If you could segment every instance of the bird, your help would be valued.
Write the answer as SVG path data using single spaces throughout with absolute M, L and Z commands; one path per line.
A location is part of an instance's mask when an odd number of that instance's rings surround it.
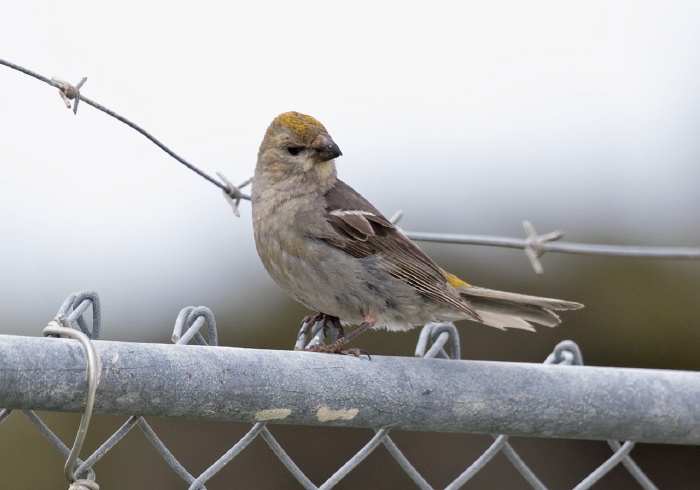
M 259 150 L 252 185 L 251 198 L 254 235 L 257 252 L 268 274 L 292 298 L 319 314 L 308 320 L 356 327 L 346 335 L 342 328 L 339 338 L 327 345 L 315 345 L 310 351 L 359 355 L 361 350 L 346 347 L 350 341 L 368 329 L 403 331 L 432 322 L 470 320 L 496 328 L 534 330 L 533 323 L 553 328 L 561 321 L 556 311 L 582 309 L 581 303 L 495 290 L 472 285 L 441 268 L 398 228 L 358 192 L 338 178 L 335 160 L 343 154 L 325 127 L 316 118 L 297 112 L 286 112 L 276 117 L 267 129 Z

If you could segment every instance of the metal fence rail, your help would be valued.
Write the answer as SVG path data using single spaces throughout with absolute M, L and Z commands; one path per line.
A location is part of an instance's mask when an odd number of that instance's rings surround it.
M 69 296 L 44 334 L 72 338 L 41 338 L 0 336 L 0 407 L 0 424 L 15 410 L 22 410 L 36 428 L 67 458 L 65 472 L 72 490 L 99 489 L 92 467 L 133 429 L 139 428 L 168 464 L 193 490 L 198 489 L 260 436 L 304 489 L 330 489 L 382 444 L 419 489 L 433 488 L 390 438 L 391 429 L 499 434 L 489 448 L 445 488 L 460 489 L 496 455 L 502 453 L 534 489 L 547 489 L 508 442 L 509 435 L 607 440 L 613 454 L 574 488 L 578 490 L 589 488 L 620 463 L 645 490 L 656 488 L 629 455 L 637 441 L 700 445 L 700 373 L 656 370 L 584 367 L 577 344 L 567 341 L 560 343 L 543 365 L 459 360 L 459 339 L 452 324 L 433 324 L 425 326 L 415 353 L 424 358 L 355 357 L 299 352 L 216 347 L 216 323 L 208 308 L 187 308 L 179 314 L 173 336 L 178 345 L 147 344 L 99 341 L 99 297 L 90 291 Z M 268 430 L 269 423 L 374 428 L 375 435 L 325 482 L 316 487 Z M 143 415 L 251 422 L 251 430 L 198 476 L 191 474 L 174 456 L 145 419 Z M 132 416 L 83 462 L 78 458 L 92 412 Z M 83 412 L 83 419 L 72 450 L 61 441 L 32 410 Z M 82 315 L 91 307 L 93 320 L 90 326 Z M 208 343 L 199 331 L 208 326 Z
M 700 444 L 700 373 L 673 371 L 374 356 L 368 358 L 299 352 L 231 348 L 96 341 L 92 342 L 101 364 L 94 413 L 175 417 L 242 422 L 260 422 L 492 434 L 497 433 L 543 437 Z M 0 336 L 0 384 L 3 388 L 0 402 L 5 408 L 82 412 L 85 404 L 85 355 L 79 343 L 69 339 Z

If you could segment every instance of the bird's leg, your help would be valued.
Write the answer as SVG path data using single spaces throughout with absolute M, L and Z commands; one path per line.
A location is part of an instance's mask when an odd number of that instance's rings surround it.
M 345 344 L 363 332 L 374 326 L 376 324 L 376 320 L 364 319 L 366 320 L 351 332 L 338 341 L 343 340 L 343 344 Z
M 319 343 L 318 345 L 323 345 L 321 338 L 318 334 L 318 328 L 315 328 L 318 323 L 322 329 L 323 337 L 326 337 L 329 329 L 334 328 L 338 336 L 333 335 L 334 339 L 344 337 L 345 333 L 341 326 L 338 318 L 336 317 L 319 312 L 316 316 L 306 316 L 302 321 L 300 330 L 297 338 L 297 342 L 294 348 L 296 350 L 309 350 L 304 348 L 309 334 L 315 335 L 319 339 L 311 339 Z
M 321 320 L 321 313 L 315 316 L 307 316 L 302 320 L 300 329 L 297 337 L 297 341 L 294 348 L 296 350 L 303 350 L 307 343 L 307 340 L 310 333 L 313 333 L 313 329 L 317 322 Z
M 331 335 L 332 341 L 336 341 L 341 338 L 344 338 L 346 334 L 338 318 L 336 317 L 326 316 L 326 322 L 324 325 L 325 330 L 331 330 Z

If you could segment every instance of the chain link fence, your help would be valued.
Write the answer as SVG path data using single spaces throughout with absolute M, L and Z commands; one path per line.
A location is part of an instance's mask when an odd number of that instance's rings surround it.
M 424 359 L 330 355 L 217 347 L 216 323 L 211 311 L 203 307 L 183 309 L 177 318 L 171 346 L 100 341 L 100 302 L 97 294 L 90 291 L 70 295 L 43 334 L 67 339 L 0 336 L 0 363 L 0 423 L 6 423 L 12 411 L 19 411 L 66 458 L 65 471 L 71 490 L 97 489 L 99 480 L 93 468 L 137 427 L 183 482 L 182 488 L 205 489 L 207 482 L 259 438 L 264 442 L 303 489 L 329 489 L 337 486 L 381 445 L 385 448 L 418 489 L 434 488 L 390 436 L 394 430 L 412 430 L 493 434 L 493 443 L 444 488 L 461 489 L 497 455 L 504 455 L 521 476 L 524 485 L 537 489 L 548 488 L 509 442 L 509 435 L 606 440 L 612 452 L 608 459 L 575 486 L 576 490 L 590 488 L 614 468 L 622 465 L 642 489 L 658 488 L 629 455 L 637 441 L 700 445 L 700 373 L 583 367 L 582 354 L 574 342 L 561 342 L 542 365 L 491 362 L 459 361 L 459 338 L 452 324 L 430 324 L 422 329 L 415 355 Z M 272 434 L 268 424 L 289 424 L 371 428 L 375 434 L 322 484 L 313 482 Z M 204 471 L 194 473 L 175 457 L 144 416 L 175 417 L 252 423 L 249 430 Z M 92 413 L 130 415 L 126 422 L 85 459 L 79 458 Z M 33 410 L 84 413 L 72 448 L 62 442 Z
M 629 455 L 638 442 L 700 446 L 700 373 L 584 367 L 580 349 L 572 342 L 561 342 L 542 365 L 460 361 L 459 338 L 453 324 L 430 324 L 423 328 L 416 350 L 417 359 L 379 357 L 350 357 L 218 347 L 215 318 L 208 308 L 185 308 L 178 316 L 173 334 L 174 346 L 100 341 L 100 303 L 97 294 L 91 291 L 70 295 L 44 333 L 48 338 L 0 336 L 0 408 L 0 449 L 3 441 L 2 429 L 24 417 L 66 459 L 64 474 L 72 489 L 98 489 L 95 465 L 117 452 L 131 432 L 141 432 L 182 482 L 182 488 L 203 489 L 257 443 L 266 445 L 301 489 L 340 488 L 382 446 L 405 475 L 419 489 L 435 488 L 424 466 L 395 440 L 399 430 L 489 435 L 494 440 L 442 488 L 460 488 L 474 482 L 489 464 L 512 465 L 524 487 L 547 488 L 533 466 L 512 443 L 511 436 L 589 440 L 606 441 L 612 451 L 605 461 L 570 488 L 591 488 L 622 467 L 639 488 L 657 488 Z M 531 224 L 524 222 L 527 239 L 407 232 L 411 239 L 449 243 L 466 243 L 524 249 L 536 273 L 543 273 L 539 257 L 546 252 L 684 259 L 700 259 L 699 248 L 673 247 L 630 247 L 558 242 L 561 232 L 538 235 Z M 269 428 L 271 424 L 329 427 L 370 429 L 373 435 L 321 484 Z M 143 416 L 235 422 L 251 425 L 214 463 L 200 470 L 172 453 L 172 443 Z M 80 101 L 130 126 L 179 162 L 224 191 L 237 216 L 240 200 L 250 198 L 241 191 L 251 180 L 235 186 L 220 175 L 220 181 L 208 176 L 133 122 L 81 94 L 84 79 L 75 85 L 56 78 L 51 79 L 2 59 L 0 64 L 58 88 L 63 101 L 76 112 Z M 127 420 L 88 456 L 81 458 L 93 413 L 127 416 Z M 72 447 L 68 447 L 35 410 L 83 413 Z M 297 346 L 323 342 L 324 331 L 317 330 L 298 340 Z M 1 458 L 6 468 L 15 463 L 11 446 Z M 390 488 L 389 484 L 374 481 L 364 487 Z M 697 482 L 685 482 L 672 488 L 696 488 Z M 154 478 L 152 486 L 166 488 Z

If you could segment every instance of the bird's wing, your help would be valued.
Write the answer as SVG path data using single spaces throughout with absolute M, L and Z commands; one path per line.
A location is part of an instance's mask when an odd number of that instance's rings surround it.
M 320 238 L 356 258 L 377 257 L 380 265 L 388 274 L 405 282 L 422 294 L 454 307 L 481 322 L 479 315 L 464 301 L 450 294 L 450 289 L 443 271 L 421 250 L 364 198 L 348 185 L 339 180 L 336 185 L 326 193 L 327 211 L 326 217 L 334 233 Z

